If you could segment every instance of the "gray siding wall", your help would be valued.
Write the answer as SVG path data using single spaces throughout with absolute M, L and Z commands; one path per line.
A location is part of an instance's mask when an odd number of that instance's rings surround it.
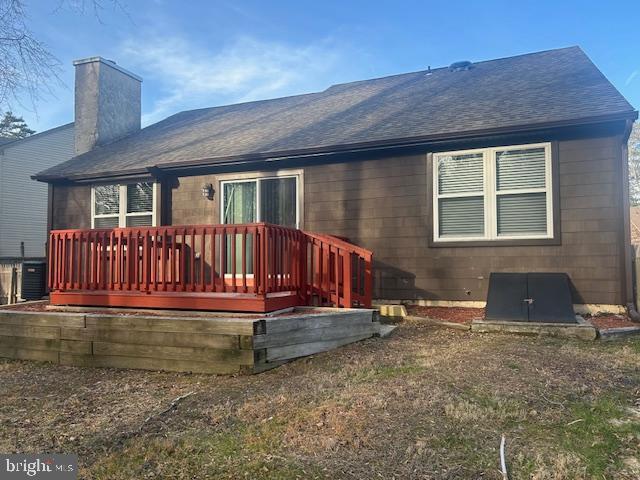
M 43 257 L 47 232 L 47 184 L 35 181 L 29 177 L 34 174 L 67 160 L 74 155 L 74 133 L 73 124 L 35 135 L 35 136 L 0 147 L 0 258 L 15 257 L 20 256 L 20 243 L 24 241 L 26 257 Z

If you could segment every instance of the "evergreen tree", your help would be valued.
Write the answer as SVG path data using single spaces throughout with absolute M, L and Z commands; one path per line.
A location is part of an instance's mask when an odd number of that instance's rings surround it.
M 17 117 L 11 112 L 6 112 L 3 118 L 0 119 L 0 138 L 5 138 L 18 139 L 27 137 L 36 132 L 34 130 L 30 129 L 22 117 Z

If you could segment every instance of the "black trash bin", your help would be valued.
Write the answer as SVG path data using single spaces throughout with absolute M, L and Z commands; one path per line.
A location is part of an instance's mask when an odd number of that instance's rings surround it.
M 23 300 L 38 300 L 46 295 L 46 263 L 43 261 L 24 261 L 22 264 L 21 297 Z

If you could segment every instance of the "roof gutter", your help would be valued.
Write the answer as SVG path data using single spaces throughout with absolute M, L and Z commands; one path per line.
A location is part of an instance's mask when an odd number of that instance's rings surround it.
M 520 126 L 475 130 L 453 134 L 439 134 L 401 139 L 393 139 L 381 141 L 364 142 L 352 144 L 331 146 L 322 148 L 314 148 L 257 154 L 252 154 L 223 157 L 212 157 L 182 162 L 178 162 L 156 165 L 157 168 L 168 171 L 188 167 L 219 165 L 234 163 L 244 163 L 248 160 L 266 160 L 273 161 L 303 157 L 313 157 L 333 154 L 362 152 L 387 148 L 412 147 L 495 135 L 509 133 L 517 133 L 548 129 L 596 124 L 633 119 L 638 119 L 638 112 L 634 111 L 623 114 L 609 115 L 588 118 L 577 120 L 524 125 Z
M 520 133 L 531 133 L 551 129 L 594 125 L 619 121 L 632 121 L 638 118 L 638 112 L 634 111 L 615 114 L 603 115 L 568 121 L 546 122 L 542 123 L 486 129 L 481 129 L 464 132 L 442 134 L 367 142 L 292 150 L 287 150 L 262 153 L 255 153 L 218 157 L 207 157 L 195 160 L 159 164 L 149 167 L 122 172 L 102 172 L 94 174 L 84 174 L 64 176 L 48 175 L 33 175 L 33 179 L 45 182 L 62 182 L 67 181 L 78 182 L 109 178 L 110 179 L 151 175 L 156 177 L 159 172 L 172 173 L 187 169 L 213 167 L 224 167 L 232 165 L 245 165 L 265 161 L 274 162 L 285 160 L 322 157 L 331 155 L 355 153 L 364 153 L 368 151 L 408 147 L 415 147 L 480 138 L 490 136 Z

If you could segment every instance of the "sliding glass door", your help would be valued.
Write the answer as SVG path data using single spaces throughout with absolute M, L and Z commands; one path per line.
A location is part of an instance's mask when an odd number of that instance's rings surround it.
M 228 181 L 222 182 L 223 193 L 222 212 L 222 222 L 226 224 L 265 222 L 281 225 L 292 228 L 298 228 L 299 217 L 297 191 L 298 193 L 297 177 L 293 176 L 285 177 L 267 177 L 248 180 Z
M 280 177 L 264 177 L 248 180 L 226 181 L 222 182 L 222 193 L 221 218 L 223 224 L 238 224 L 264 222 L 276 224 L 292 228 L 298 228 L 299 221 L 298 202 L 298 176 L 282 176 Z M 227 254 L 226 273 L 232 272 L 231 253 L 231 242 L 235 242 L 236 252 L 242 252 L 242 236 L 236 235 L 234 240 L 230 234 L 226 240 L 227 245 L 226 250 Z M 253 273 L 253 236 L 247 236 L 245 255 L 247 260 L 246 264 L 248 269 L 247 273 Z M 236 272 L 240 272 L 242 259 L 239 254 L 236 260 Z

